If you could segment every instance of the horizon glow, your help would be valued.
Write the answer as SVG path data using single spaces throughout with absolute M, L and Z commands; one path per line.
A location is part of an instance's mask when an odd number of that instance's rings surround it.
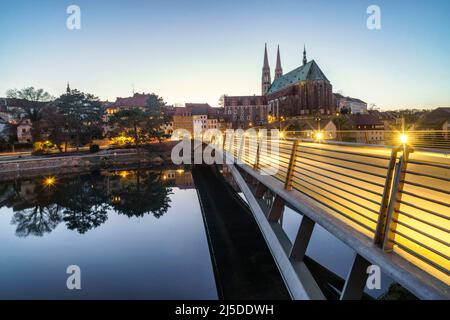
M 450 2 L 443 0 L 427 1 L 386 0 L 336 1 L 312 0 L 280 1 L 230 1 L 224 2 L 200 0 L 186 1 L 135 1 L 78 0 L 68 1 L 44 0 L 37 4 L 33 1 L 18 0 L 13 2 L 0 2 L 0 75 L 0 96 L 4 96 L 8 89 L 31 86 L 43 88 L 56 97 L 64 92 L 68 81 L 73 88 L 94 94 L 103 100 L 115 101 L 117 97 L 131 96 L 133 91 L 159 94 L 169 103 L 204 102 L 217 107 L 220 95 L 260 95 L 264 44 L 268 44 L 269 61 L 273 80 L 277 45 L 280 45 L 282 66 L 285 73 L 301 65 L 303 45 L 306 44 L 308 60 L 314 59 L 333 85 L 333 91 L 361 99 L 384 110 L 404 108 L 431 108 L 450 105 L 450 18 Z M 66 29 L 67 7 L 74 4 L 81 8 L 81 30 Z M 367 30 L 367 6 L 377 4 L 381 9 L 381 30 Z

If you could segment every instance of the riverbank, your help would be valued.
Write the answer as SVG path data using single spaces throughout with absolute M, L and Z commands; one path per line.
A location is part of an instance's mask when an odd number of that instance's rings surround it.
M 39 156 L 16 160 L 4 161 L 0 161 L 0 181 L 8 180 L 16 178 L 39 176 L 56 172 L 61 173 L 75 173 L 93 170 L 113 168 L 115 167 L 139 165 L 146 166 L 161 166 L 170 160 L 171 151 L 174 144 L 173 142 L 166 142 L 156 145 L 146 146 L 140 149 L 119 149 L 105 150 L 95 153 L 72 155 L 61 154 L 60 156 Z

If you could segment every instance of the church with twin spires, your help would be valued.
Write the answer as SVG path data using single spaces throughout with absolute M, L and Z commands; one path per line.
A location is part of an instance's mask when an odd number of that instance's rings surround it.
M 277 119 L 297 116 L 312 117 L 333 114 L 335 109 L 331 84 L 314 60 L 307 61 L 306 49 L 304 46 L 302 64 L 293 70 L 285 74 L 283 72 L 279 45 L 277 49 L 276 63 L 273 83 L 271 76 L 271 70 L 269 64 L 266 44 L 264 50 L 264 55 L 261 82 L 261 96 L 224 96 L 224 101 L 225 113 L 230 119 L 234 127 L 246 127 L 254 125 L 260 125 L 266 123 L 269 116 Z

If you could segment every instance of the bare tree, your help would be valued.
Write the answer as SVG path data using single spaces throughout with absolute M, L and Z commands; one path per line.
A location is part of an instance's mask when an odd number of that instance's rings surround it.
M 43 89 L 36 89 L 33 87 L 28 87 L 20 90 L 16 89 L 12 89 L 7 91 L 7 98 L 23 99 L 29 102 L 24 104 L 20 107 L 29 119 L 31 123 L 32 127 L 32 133 L 31 131 L 33 141 L 39 140 L 40 136 L 40 128 L 39 124 L 42 117 L 42 112 L 47 103 L 53 99 L 51 95 Z

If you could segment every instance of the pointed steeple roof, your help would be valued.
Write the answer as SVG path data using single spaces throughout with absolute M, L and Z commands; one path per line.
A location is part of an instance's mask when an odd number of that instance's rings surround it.
M 306 65 L 307 64 L 306 49 L 306 45 L 304 45 L 303 58 L 303 65 Z
M 280 55 L 279 44 L 277 50 L 277 55 L 276 70 L 282 70 L 281 61 Z
M 267 52 L 267 43 L 265 43 L 264 61 L 263 69 L 269 69 L 268 55 Z
M 70 85 L 68 81 L 67 84 L 66 92 L 69 93 L 71 92 Z

